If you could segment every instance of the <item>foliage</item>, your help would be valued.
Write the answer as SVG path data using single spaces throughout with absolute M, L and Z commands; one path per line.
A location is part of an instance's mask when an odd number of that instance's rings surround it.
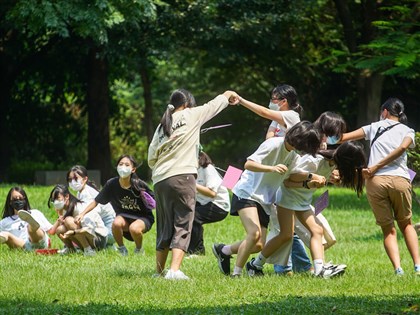
M 419 176 L 420 178 L 420 132 L 416 132 L 415 137 L 415 142 L 416 146 L 414 148 L 410 149 L 407 151 L 408 157 L 408 167 L 415 171 L 417 175 L 414 180 L 414 182 L 418 183 L 420 181 Z
M 213 242 L 233 242 L 243 238 L 244 231 L 239 218 L 230 216 L 223 221 L 205 226 L 204 238 L 207 251 L 205 256 L 183 260 L 182 270 L 193 279 L 185 282 L 171 282 L 152 277 L 155 263 L 155 227 L 144 235 L 145 256 L 136 256 L 132 254 L 134 247 L 133 243 L 126 241 L 129 251 L 129 257 L 121 257 L 113 249 L 100 252 L 94 257 L 84 257 L 79 254 L 67 256 L 44 256 L 8 250 L 5 245 L 0 245 L 0 256 L 2 263 L 2 271 L 0 275 L 0 313 L 7 314 L 190 314 L 330 314 L 417 314 L 420 303 L 418 292 L 418 280 L 412 272 L 412 263 L 400 234 L 398 235 L 403 268 L 407 271 L 404 277 L 395 277 L 391 265 L 383 248 L 380 229 L 376 225 L 365 196 L 358 200 L 352 191 L 330 187 L 330 207 L 324 212 L 338 240 L 337 244 L 326 252 L 327 259 L 337 263 L 347 263 L 347 272 L 341 278 L 326 280 L 314 278 L 306 274 L 296 274 L 291 277 L 279 277 L 274 274 L 270 264 L 265 267 L 266 277 L 251 279 L 245 276 L 240 279 L 232 279 L 221 274 L 210 248 Z M 52 187 L 26 186 L 26 191 L 33 207 L 43 210 L 51 220 L 55 219 L 54 211 L 46 209 L 46 200 Z M 0 201 L 4 199 L 10 187 L 2 185 L 0 189 Z M 415 222 L 420 219 L 420 206 L 414 205 Z M 52 241 L 54 249 L 62 246 L 57 238 L 53 237 Z

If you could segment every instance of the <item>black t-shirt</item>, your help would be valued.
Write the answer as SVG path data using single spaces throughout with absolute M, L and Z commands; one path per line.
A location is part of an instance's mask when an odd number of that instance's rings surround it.
M 152 225 L 154 222 L 154 217 L 151 209 L 146 206 L 139 192 L 132 187 L 125 189 L 120 186 L 119 181 L 119 177 L 110 178 L 94 200 L 98 203 L 103 204 L 110 202 L 114 209 L 117 215 L 132 219 L 147 218 Z M 145 190 L 150 196 L 154 197 L 153 191 L 143 182 L 140 182 L 140 187 L 145 189 Z

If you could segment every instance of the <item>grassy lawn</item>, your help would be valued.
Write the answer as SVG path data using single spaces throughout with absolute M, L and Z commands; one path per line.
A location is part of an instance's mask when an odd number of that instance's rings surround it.
M 211 250 L 211 243 L 216 242 L 230 243 L 242 239 L 245 234 L 238 217 L 229 217 L 225 221 L 205 226 L 206 256 L 184 260 L 182 269 L 192 280 L 175 282 L 152 278 L 154 271 L 154 260 L 155 228 L 145 235 L 144 243 L 146 252 L 145 256 L 133 256 L 133 243 L 126 242 L 130 252 L 128 257 L 123 257 L 111 250 L 100 252 L 93 258 L 77 254 L 69 256 L 45 256 L 10 250 L 5 246 L 0 246 L 1 271 L 0 276 L 0 314 L 221 314 L 408 314 L 420 314 L 420 277 L 414 277 L 412 261 L 399 234 L 402 265 L 406 273 L 403 277 L 396 277 L 382 245 L 380 229 L 376 225 L 365 196 L 359 199 L 351 191 L 330 187 L 330 207 L 323 213 L 328 219 L 338 240 L 337 244 L 326 252 L 326 259 L 349 265 L 345 275 L 335 279 L 318 279 L 305 274 L 296 274 L 292 277 L 276 276 L 271 265 L 265 265 L 266 277 L 256 279 L 245 276 L 240 279 L 232 279 L 221 274 Z M 54 212 L 46 207 L 51 187 L 27 186 L 26 190 L 32 207 L 43 211 L 51 221 L 55 220 Z M 1 209 L 10 186 L 0 185 Z M 414 202 L 414 222 L 420 221 L 420 206 Z M 58 238 L 54 236 L 52 242 L 54 249 L 63 247 Z

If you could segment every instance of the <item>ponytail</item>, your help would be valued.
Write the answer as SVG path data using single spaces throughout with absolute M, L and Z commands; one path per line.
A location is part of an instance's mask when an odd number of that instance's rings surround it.
M 196 105 L 195 99 L 193 95 L 188 91 L 184 89 L 176 89 L 172 94 L 168 105 L 166 110 L 161 119 L 159 127 L 159 132 L 162 128 L 165 136 L 170 137 L 172 133 L 172 124 L 173 122 L 172 115 L 175 110 L 182 106 L 184 106 L 187 108 L 195 107 Z
M 404 112 L 404 105 L 400 99 L 396 98 L 389 98 L 381 107 L 381 113 L 385 108 L 389 113 L 389 114 L 393 116 L 398 117 L 399 122 L 404 123 L 402 124 L 407 124 L 408 120 L 406 115 Z

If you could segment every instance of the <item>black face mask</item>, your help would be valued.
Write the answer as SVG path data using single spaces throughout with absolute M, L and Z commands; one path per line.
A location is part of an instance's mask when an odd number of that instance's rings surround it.
M 26 200 L 22 199 L 17 199 L 19 200 L 12 200 L 10 204 L 13 208 L 14 209 L 18 211 L 24 209 L 26 205 Z

